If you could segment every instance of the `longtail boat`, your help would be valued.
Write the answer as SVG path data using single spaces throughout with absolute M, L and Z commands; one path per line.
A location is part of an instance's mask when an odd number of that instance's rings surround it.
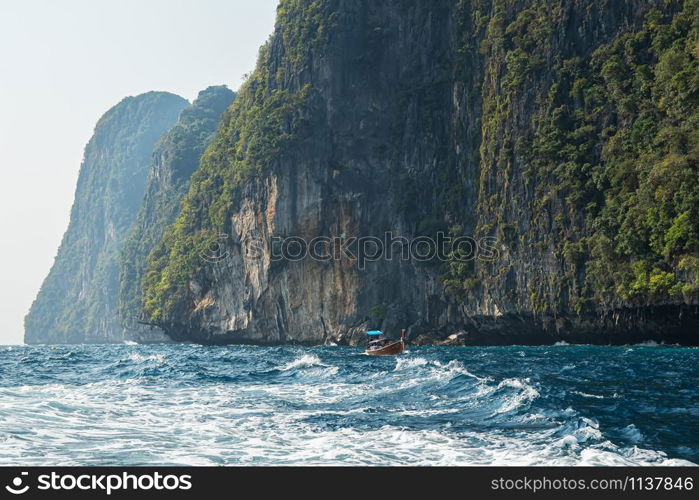
M 405 348 L 404 339 L 405 332 L 404 328 L 401 332 L 400 340 L 391 342 L 390 340 L 383 337 L 383 332 L 376 330 L 368 331 L 366 332 L 370 339 L 364 354 L 371 355 L 397 355 L 403 352 Z

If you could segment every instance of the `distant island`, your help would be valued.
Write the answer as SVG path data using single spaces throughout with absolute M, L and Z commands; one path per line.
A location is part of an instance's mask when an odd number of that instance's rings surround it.
M 691 0 L 519 2 L 497 0 L 392 2 L 280 1 L 274 34 L 261 49 L 256 67 L 237 93 L 222 86 L 206 88 L 193 103 L 163 91 L 126 98 L 102 116 L 85 151 L 70 221 L 53 266 L 25 320 L 25 341 L 30 344 L 189 341 L 210 344 L 358 344 L 366 329 L 380 329 L 395 339 L 405 327 L 407 342 L 476 345 L 579 343 L 622 344 L 646 340 L 699 346 L 699 24 L 699 3 Z

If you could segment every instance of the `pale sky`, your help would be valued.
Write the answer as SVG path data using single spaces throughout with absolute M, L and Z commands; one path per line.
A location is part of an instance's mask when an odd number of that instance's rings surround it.
M 22 343 L 23 319 L 52 263 L 62 236 L 67 226 L 83 150 L 99 117 L 124 97 L 152 90 L 170 91 L 192 101 L 199 91 L 210 85 L 225 84 L 234 91 L 241 85 L 241 76 L 253 69 L 259 47 L 273 30 L 276 0 L 0 0 L 0 344 Z

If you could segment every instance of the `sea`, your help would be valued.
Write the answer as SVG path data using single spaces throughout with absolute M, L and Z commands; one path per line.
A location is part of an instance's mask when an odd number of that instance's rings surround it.
M 400 356 L 372 357 L 353 347 L 280 347 L 172 345 L 110 345 L 0 346 L 0 465 L 374 465 L 596 465 L 689 465 L 699 463 L 699 349 L 650 344 L 613 347 L 604 346 L 410 347 Z

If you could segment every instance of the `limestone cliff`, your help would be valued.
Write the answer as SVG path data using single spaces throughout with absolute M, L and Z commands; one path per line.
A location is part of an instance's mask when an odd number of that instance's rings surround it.
M 697 343 L 699 252 L 699 136 L 699 2 L 657 0 L 530 0 L 318 1 L 281 1 L 274 35 L 261 50 L 256 70 L 240 91 L 194 175 L 180 214 L 151 256 L 144 283 L 144 320 L 160 325 L 173 339 L 217 343 L 354 343 L 363 327 L 379 327 L 396 336 L 400 327 L 409 327 L 409 339 L 424 334 L 440 337 L 459 331 L 464 343 L 545 343 L 559 340 L 618 343 L 649 339 Z M 284 237 L 343 239 L 372 236 L 381 238 L 390 231 L 393 237 L 452 238 L 443 258 L 411 259 L 341 255 L 337 258 L 276 258 L 276 244 Z M 466 246 L 453 246 L 456 237 L 471 238 L 479 251 L 470 256 Z
M 119 286 L 119 250 L 135 218 L 143 196 L 154 144 L 162 134 L 174 124 L 187 101 L 175 95 L 164 92 L 151 92 L 134 97 L 127 97 L 104 114 L 96 125 L 94 134 L 85 148 L 69 224 L 51 269 L 25 319 L 25 343 L 82 343 L 123 341 L 123 329 L 117 317 L 117 297 Z
M 173 222 L 179 211 L 180 201 L 187 191 L 192 173 L 197 169 L 201 156 L 213 137 L 222 114 L 230 105 L 236 94 L 224 86 L 212 86 L 200 92 L 196 100 L 182 111 L 176 124 L 159 141 L 153 153 L 153 161 L 148 178 L 143 202 L 121 253 L 121 265 L 119 299 L 119 314 L 127 337 L 141 342 L 148 341 L 167 340 L 161 332 L 138 324 L 141 301 L 141 281 L 149 254 L 162 237 L 165 227 Z

